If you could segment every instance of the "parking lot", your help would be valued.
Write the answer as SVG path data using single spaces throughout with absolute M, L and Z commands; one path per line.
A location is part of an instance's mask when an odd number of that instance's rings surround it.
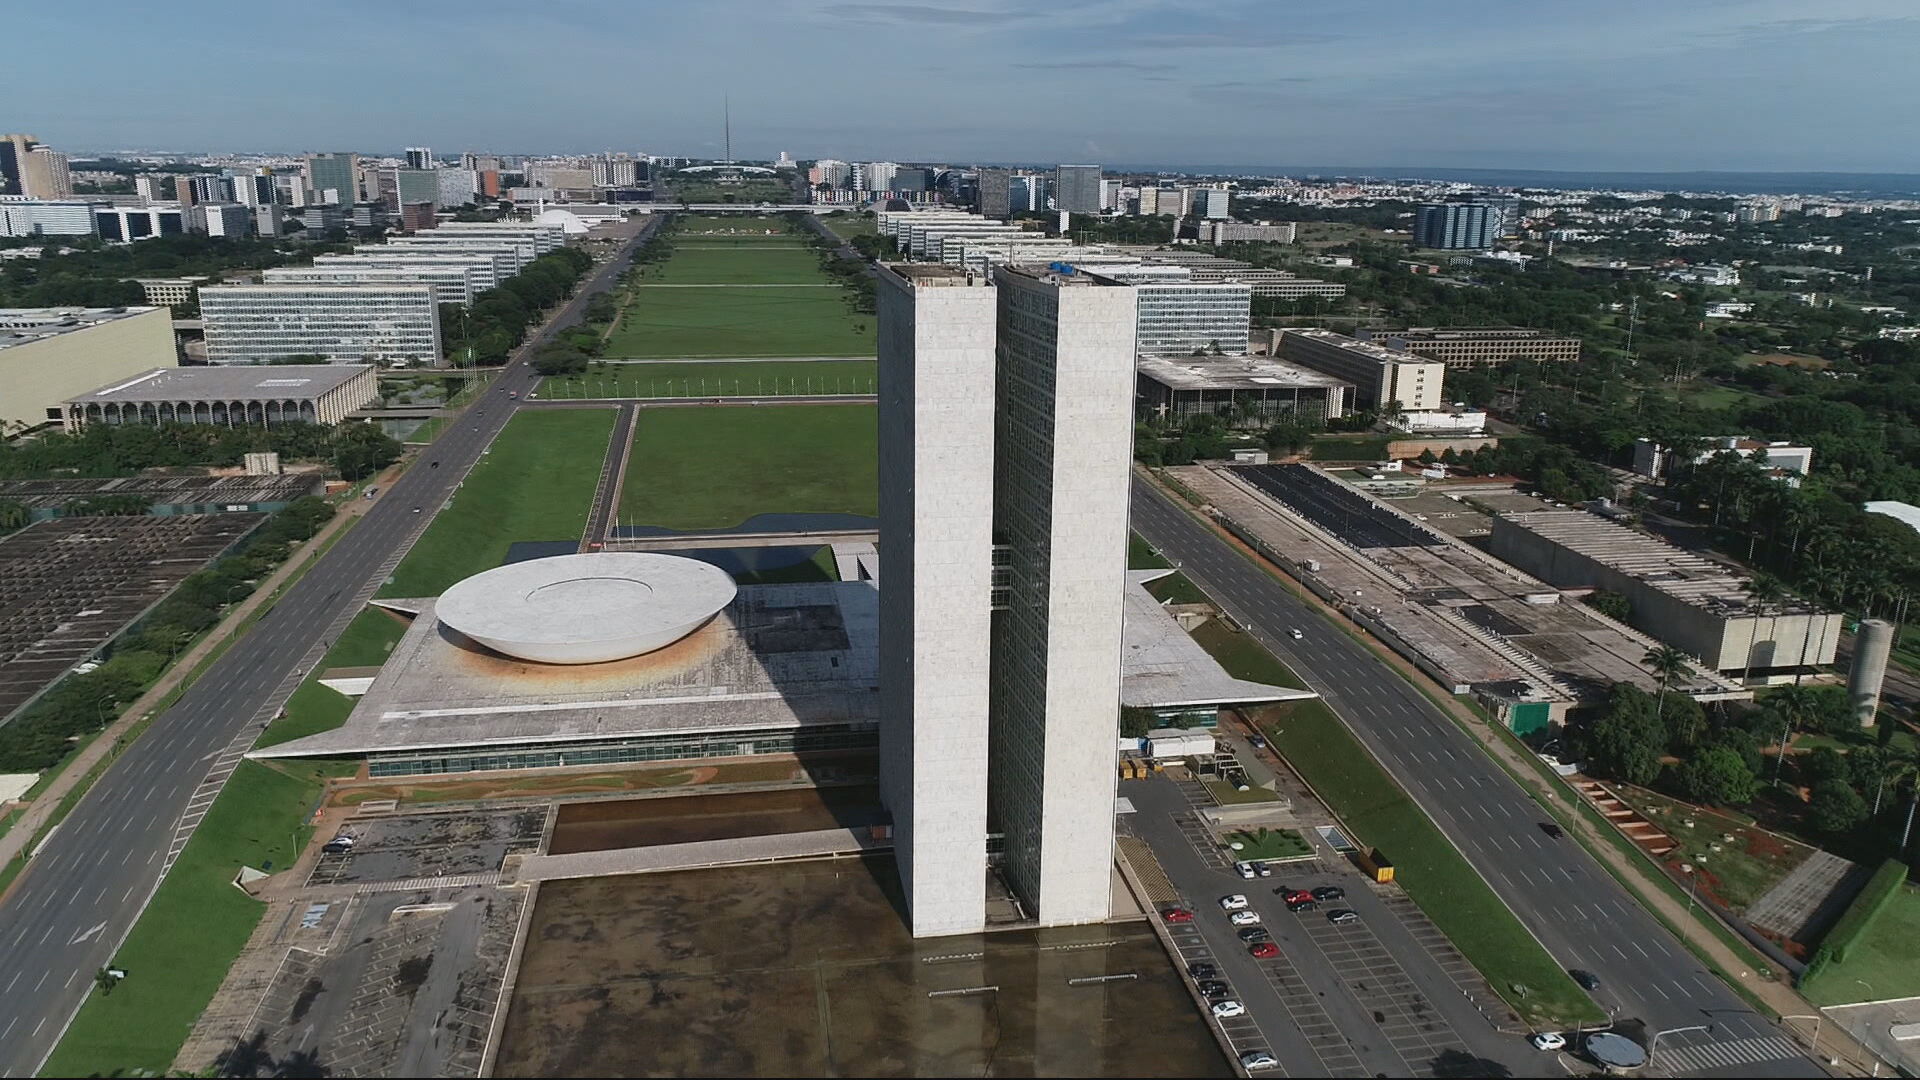
M 1374 886 L 1315 837 L 1319 858 L 1275 867 L 1273 876 L 1243 881 L 1224 857 L 1209 858 L 1195 814 L 1198 785 L 1161 776 L 1121 787 L 1137 811 L 1124 819 L 1129 829 L 1146 842 L 1196 918 L 1167 926 L 1183 963 L 1213 962 L 1248 1014 L 1219 1022 L 1238 1052 L 1268 1048 L 1290 1075 L 1369 1076 L 1482 1076 L 1503 1068 L 1515 1075 L 1533 1075 L 1546 1065 L 1513 1028 L 1503 1033 L 1495 1025 L 1512 1021 L 1498 1000 L 1475 1002 L 1468 991 L 1492 998 L 1484 983 L 1447 943 L 1419 936 L 1433 928 L 1422 918 L 1409 924 L 1395 907 L 1398 891 Z M 1220 905 L 1222 895 L 1241 894 L 1281 952 L 1277 958 L 1255 959 Z M 1337 885 L 1346 896 L 1297 913 L 1290 912 L 1275 889 L 1307 889 Z M 1358 920 L 1336 926 L 1326 917 L 1336 907 L 1356 911 Z
M 309 887 L 497 873 L 506 855 L 534 851 L 538 846 L 548 812 L 543 806 L 490 811 L 460 811 L 411 815 L 391 818 L 354 818 L 339 832 L 355 840 L 350 851 L 321 853 L 307 880 Z

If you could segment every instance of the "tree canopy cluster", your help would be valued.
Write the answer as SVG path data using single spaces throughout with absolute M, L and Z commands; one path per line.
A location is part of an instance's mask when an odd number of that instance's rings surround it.
M 504 363 L 513 349 L 524 340 L 527 332 L 550 306 L 571 295 L 578 282 L 592 264 L 591 257 L 576 248 L 562 247 L 529 262 L 520 272 L 474 298 L 469 305 L 443 305 L 441 322 L 444 352 L 456 366 L 496 366 Z
M 197 276 L 215 277 L 228 271 L 258 269 L 308 261 L 313 254 L 336 250 L 324 244 L 291 244 L 275 238 L 221 238 L 189 233 L 150 238 L 133 244 L 109 245 L 96 238 L 60 238 L 60 242 L 47 245 L 38 259 L 9 259 L 0 265 L 0 307 L 83 306 L 106 307 L 144 305 L 144 292 L 134 278 Z M 71 254 L 59 254 L 62 248 L 72 249 Z
M 107 477 L 130 475 L 152 467 L 237 466 L 248 452 L 278 452 L 284 460 L 330 461 L 345 479 L 357 480 L 398 460 L 402 445 L 372 424 L 347 423 L 333 427 L 296 423 L 264 428 L 231 428 L 215 425 L 168 423 L 157 425 L 91 425 L 76 433 L 51 432 L 29 439 L 0 442 L 0 479 L 25 479 L 64 475 Z

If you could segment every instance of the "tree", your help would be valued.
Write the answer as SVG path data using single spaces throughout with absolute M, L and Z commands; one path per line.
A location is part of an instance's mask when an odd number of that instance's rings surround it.
M 1653 704 L 1639 688 L 1623 683 L 1614 686 L 1605 715 L 1593 725 L 1588 742 L 1589 758 L 1592 766 L 1604 774 L 1643 787 L 1659 774 L 1662 754 L 1669 736 Z
M 1867 819 L 1869 811 L 1866 802 L 1850 785 L 1837 778 L 1824 781 L 1813 789 L 1809 805 L 1809 819 L 1816 829 L 1831 836 L 1838 836 L 1850 832 Z
M 1663 706 L 1666 693 L 1671 683 L 1688 679 L 1694 674 L 1690 657 L 1679 649 L 1664 644 L 1650 649 L 1643 655 L 1642 662 L 1659 681 L 1659 695 L 1656 701 L 1656 711 Z
M 1756 779 L 1739 754 L 1727 747 L 1714 747 L 1694 756 L 1681 770 L 1680 783 L 1688 797 L 1699 803 L 1724 806 L 1740 806 L 1752 800 Z
M 1618 622 L 1626 623 L 1630 620 L 1632 612 L 1631 602 L 1623 594 L 1605 590 L 1596 590 L 1584 598 L 1583 602 L 1602 614 Z
M 1849 770 L 1845 757 L 1830 747 L 1819 747 L 1811 752 L 1800 756 L 1796 762 L 1796 771 L 1809 788 L 1816 788 L 1829 781 L 1844 780 L 1849 776 Z
M 1121 738 L 1144 738 L 1154 726 L 1154 713 L 1150 709 L 1123 705 L 1120 710 L 1119 727 Z

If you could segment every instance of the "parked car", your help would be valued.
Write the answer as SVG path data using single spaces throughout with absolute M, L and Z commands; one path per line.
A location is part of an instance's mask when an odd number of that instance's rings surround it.
M 1540 1032 L 1532 1035 L 1529 1040 L 1535 1048 L 1542 1051 L 1556 1051 L 1566 1048 L 1567 1040 L 1563 1034 L 1556 1032 Z
M 1278 1065 L 1277 1059 L 1270 1053 L 1266 1051 L 1248 1051 L 1240 1055 L 1239 1060 L 1242 1068 L 1250 1072 L 1274 1068 Z
M 1264 862 L 1253 862 L 1252 865 L 1257 875 L 1262 878 L 1267 878 L 1273 876 L 1273 870 L 1271 866 Z
M 1248 950 L 1250 955 L 1257 959 L 1268 959 L 1280 956 L 1280 948 L 1273 941 L 1262 941 L 1250 945 Z
M 1162 919 L 1168 923 L 1191 923 L 1194 918 L 1193 912 L 1187 909 L 1176 907 L 1171 907 L 1161 911 Z
M 1243 894 L 1230 894 L 1220 898 L 1219 905 L 1223 910 L 1232 911 L 1245 910 L 1249 905 L 1248 898 Z
M 1330 923 L 1337 925 L 1356 922 L 1360 919 L 1358 913 L 1350 909 L 1342 909 L 1329 910 L 1327 917 Z
M 1296 913 L 1316 910 L 1319 904 L 1309 896 L 1305 899 L 1288 899 L 1287 904 L 1288 911 Z
M 1209 962 L 1194 962 L 1188 966 L 1188 972 L 1196 980 L 1214 979 L 1218 973 L 1217 965 Z
M 1240 926 L 1257 925 L 1262 922 L 1260 915 L 1252 910 L 1242 910 L 1231 913 L 1230 921 L 1233 925 Z
M 1257 872 L 1251 863 L 1243 861 L 1237 861 L 1234 865 L 1234 870 L 1237 875 L 1243 879 L 1251 880 L 1257 876 Z
M 1599 989 L 1601 983 L 1598 977 L 1591 972 L 1581 969 L 1570 969 L 1569 974 L 1579 986 L 1590 992 Z
M 354 837 L 340 833 L 323 845 L 322 852 L 328 854 L 345 854 L 352 850 L 356 842 Z
M 1255 926 L 1241 928 L 1237 933 L 1237 937 L 1244 942 L 1252 943 L 1269 940 L 1271 935 L 1264 927 Z
M 1287 904 L 1315 900 L 1314 894 L 1307 890 L 1288 887 L 1282 887 L 1274 890 L 1276 895 L 1280 895 Z
M 1251 746 L 1256 749 L 1264 749 L 1268 746 L 1265 738 L 1257 734 L 1248 736 L 1248 741 Z
M 1235 999 L 1227 999 L 1213 1004 L 1211 1008 L 1212 1015 L 1221 1019 L 1238 1017 L 1245 1014 L 1245 1007 Z
M 1230 991 L 1230 984 L 1223 980 L 1211 979 L 1198 982 L 1196 987 L 1202 995 L 1207 997 L 1226 996 Z
M 1312 898 L 1322 902 L 1329 902 L 1344 899 L 1344 888 L 1336 886 L 1323 886 L 1314 888 L 1311 892 Z

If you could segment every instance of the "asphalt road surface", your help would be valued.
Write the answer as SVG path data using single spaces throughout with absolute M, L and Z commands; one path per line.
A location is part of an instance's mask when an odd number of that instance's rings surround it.
M 503 391 L 529 392 L 538 380 L 526 362 L 534 348 L 577 319 L 588 295 L 606 289 L 658 223 L 651 222 L 583 284 L 566 307 L 517 351 L 491 391 L 445 431 L 355 525 L 139 739 L 123 752 L 43 846 L 0 911 L 0 1076 L 29 1076 L 45 1061 L 93 985 L 93 972 L 109 963 L 158 884 L 183 820 L 194 823 L 210 801 L 201 787 L 215 763 L 229 764 L 236 741 L 243 747 L 320 659 L 331 639 L 386 577 L 519 404 Z M 165 980 L 166 972 L 129 970 L 129 980 Z
M 1133 528 L 1314 687 L 1438 824 L 1563 967 L 1594 972 L 1603 984 L 1594 996 L 1626 1031 L 1643 1024 L 1645 1033 L 1684 1027 L 1712 1028 L 1663 1036 L 1659 1054 L 1678 1073 L 1706 1076 L 1825 1076 L 1791 1041 L 1710 972 L 1573 840 L 1549 840 L 1538 826 L 1547 815 L 1452 720 L 1370 652 L 1150 485 L 1135 479 L 1132 507 Z M 1304 639 L 1292 640 L 1286 631 L 1302 628 Z

